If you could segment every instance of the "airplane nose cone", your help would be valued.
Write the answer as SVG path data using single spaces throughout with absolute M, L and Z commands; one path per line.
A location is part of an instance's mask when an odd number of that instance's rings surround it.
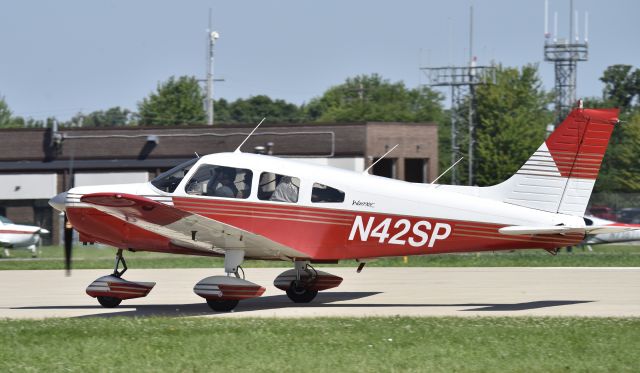
M 67 192 L 63 192 L 58 194 L 49 200 L 49 205 L 53 207 L 55 209 L 61 212 L 65 212 L 65 202 L 67 194 Z

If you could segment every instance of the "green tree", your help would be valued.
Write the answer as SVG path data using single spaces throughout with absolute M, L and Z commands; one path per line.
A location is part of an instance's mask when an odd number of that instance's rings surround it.
M 10 109 L 3 96 L 0 96 L 0 127 L 10 127 L 12 124 L 12 112 Z
M 640 106 L 638 102 L 640 95 L 640 69 L 634 69 L 629 65 L 613 65 L 606 68 L 600 80 L 604 83 L 603 99 L 593 98 L 585 100 L 585 107 L 595 108 L 620 107 L 620 123 L 614 130 L 609 143 L 609 147 L 603 161 L 600 174 L 595 185 L 595 191 L 599 193 L 640 193 L 640 164 L 637 160 L 640 153 Z
M 130 110 L 117 107 L 113 107 L 104 111 L 100 110 L 85 114 L 79 113 L 72 117 L 70 121 L 63 124 L 65 126 L 99 127 L 104 127 L 123 126 L 135 124 L 133 118 L 133 114 Z
M 232 123 L 230 112 L 230 104 L 225 98 L 221 98 L 214 101 L 214 124 L 225 123 Z
M 553 97 L 543 90 L 536 65 L 525 65 L 522 69 L 496 66 L 496 84 L 479 85 L 476 90 L 477 108 L 477 143 L 475 165 L 476 184 L 483 186 L 492 185 L 503 181 L 515 173 L 545 139 L 546 125 L 552 122 L 552 115 L 547 108 Z
M 600 193 L 636 193 L 640 192 L 640 164 L 637 157 L 640 153 L 640 109 L 634 110 L 629 110 L 621 111 L 620 116 L 620 123 L 614 128 L 607 151 L 604 157 L 600 173 L 595 186 L 595 192 Z M 612 105 L 606 101 L 599 101 L 592 99 L 587 107 L 611 107 Z
M 377 74 L 371 75 L 362 75 L 347 79 L 343 84 L 329 88 L 322 96 L 312 99 L 304 109 L 307 117 L 312 121 L 325 122 L 357 122 L 372 121 L 407 122 L 441 121 L 443 114 L 441 103 L 442 97 L 439 93 L 425 87 L 410 89 L 405 86 L 403 82 L 392 83 Z
M 205 98 L 195 77 L 180 76 L 179 78 L 171 77 L 165 82 L 159 84 L 155 93 L 151 93 L 148 97 L 138 104 L 138 110 L 140 119 L 139 125 L 159 125 L 204 124 L 206 116 L 203 103 Z
M 640 112 L 636 112 L 621 116 L 621 122 L 614 130 L 607 153 L 604 158 L 602 171 L 596 185 L 596 192 L 606 191 L 611 192 L 636 193 L 640 192 L 640 162 L 638 162 L 638 156 L 640 153 Z
M 632 104 L 636 98 L 640 97 L 640 70 L 628 65 L 619 64 L 610 66 L 604 71 L 603 75 L 600 79 L 605 85 L 603 92 L 604 101 L 614 106 L 619 107 L 624 110 L 631 108 Z
M 265 123 L 298 123 L 304 120 L 300 107 L 292 103 L 279 99 L 274 100 L 265 95 L 258 95 L 245 99 L 238 99 L 230 103 L 223 99 L 217 100 L 215 106 L 215 121 L 218 123 L 258 123 L 262 118 L 266 118 Z
M 20 128 L 25 126 L 25 121 L 23 117 L 17 116 L 13 116 L 13 112 L 10 109 L 4 97 L 0 95 L 0 128 Z

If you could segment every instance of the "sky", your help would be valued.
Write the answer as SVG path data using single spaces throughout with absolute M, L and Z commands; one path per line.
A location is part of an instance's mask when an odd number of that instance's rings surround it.
M 466 65 L 469 59 L 469 26 L 470 0 L 413 1 L 345 0 L 178 1 L 158 0 L 114 1 L 63 0 L 51 1 L 22 0 L 0 2 L 0 92 L 15 115 L 40 119 L 52 116 L 64 121 L 79 112 L 87 113 L 116 106 L 136 110 L 138 102 L 155 90 L 158 84 L 172 76 L 189 75 L 204 79 L 206 72 L 206 52 L 209 9 L 213 11 L 213 27 L 220 35 L 215 48 L 215 77 L 225 79 L 215 84 L 215 97 L 231 100 L 263 94 L 301 105 L 354 75 L 377 73 L 393 82 L 402 81 L 411 89 L 427 82 L 419 68 L 427 66 Z M 532 63 L 538 64 L 544 87 L 551 90 L 554 80 L 553 64 L 543 61 L 544 29 L 544 0 L 475 0 L 474 7 L 474 52 L 480 66 L 494 62 L 517 67 Z M 580 38 L 584 36 L 584 10 L 589 12 L 589 61 L 578 64 L 577 97 L 602 96 L 602 83 L 598 80 L 606 67 L 613 64 L 630 64 L 640 68 L 639 22 L 640 0 L 574 0 L 574 8 L 580 12 L 579 28 Z M 558 11 L 558 37 L 569 37 L 569 0 L 549 0 L 550 13 Z

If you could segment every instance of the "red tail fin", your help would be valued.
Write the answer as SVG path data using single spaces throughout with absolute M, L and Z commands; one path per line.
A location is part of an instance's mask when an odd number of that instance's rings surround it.
M 575 109 L 569 115 L 548 138 L 546 142 L 549 151 L 562 177 L 571 178 L 589 179 L 596 180 L 602 160 L 606 151 L 613 128 L 618 119 L 618 109 Z

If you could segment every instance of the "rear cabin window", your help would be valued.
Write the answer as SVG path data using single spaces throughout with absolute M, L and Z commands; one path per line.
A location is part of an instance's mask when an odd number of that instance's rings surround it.
M 235 168 L 216 165 L 201 165 L 185 186 L 186 193 L 193 195 L 212 196 L 226 198 L 236 198 L 245 199 L 249 197 L 251 189 L 251 185 L 253 173 L 250 169 Z
M 313 185 L 311 201 L 314 203 L 339 203 L 344 202 L 345 197 L 345 193 L 338 189 L 318 183 L 314 183 Z
M 258 199 L 277 202 L 285 202 L 296 203 L 298 199 L 300 182 L 299 178 L 290 176 L 267 172 L 263 172 L 260 177 L 260 182 L 258 190 Z

